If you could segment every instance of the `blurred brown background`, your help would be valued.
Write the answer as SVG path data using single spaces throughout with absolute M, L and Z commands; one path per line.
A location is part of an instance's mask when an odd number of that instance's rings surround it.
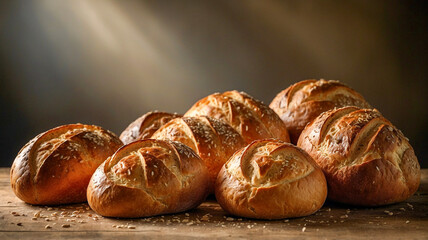
M 0 166 L 10 166 L 19 149 L 30 139 L 41 132 L 59 125 L 77 122 L 100 125 L 119 134 L 130 122 L 147 111 L 158 110 L 183 113 L 197 100 L 214 92 L 235 89 L 245 91 L 268 104 L 279 91 L 295 82 L 309 78 L 338 79 L 357 90 L 410 138 L 422 166 L 428 167 L 428 95 L 427 68 L 428 18 L 427 9 L 418 1 L 218 1 L 144 1 L 46 0 L 30 1 L 16 0 L 0 2 L 0 104 L 1 110 L 0 139 Z

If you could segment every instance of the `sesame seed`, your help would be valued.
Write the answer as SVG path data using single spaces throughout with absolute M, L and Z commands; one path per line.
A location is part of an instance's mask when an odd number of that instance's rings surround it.
M 391 212 L 386 210 L 383 212 L 391 216 L 393 215 L 393 212 Z

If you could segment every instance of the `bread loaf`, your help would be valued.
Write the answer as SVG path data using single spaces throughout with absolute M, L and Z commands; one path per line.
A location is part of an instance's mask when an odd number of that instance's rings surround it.
M 334 108 L 338 108 L 348 106 L 356 106 L 362 108 L 371 108 L 370 106 L 360 94 L 338 81 L 330 80 L 313 80 L 305 80 L 292 85 L 278 94 L 271 103 L 270 106 L 280 117 L 284 122 L 289 132 L 292 143 L 296 144 L 301 132 L 307 124 L 323 112 Z
M 198 206 L 206 197 L 208 193 L 206 187 L 209 181 L 206 167 L 201 160 L 193 150 L 181 143 L 149 139 L 133 142 L 120 148 L 115 154 L 107 159 L 96 171 L 92 177 L 87 192 L 89 205 L 96 212 L 104 216 L 129 218 L 134 217 L 144 217 L 185 211 Z
M 251 143 L 253 140 L 269 138 L 274 138 L 289 142 L 289 137 L 288 132 L 284 124 L 274 111 L 260 101 L 257 100 L 243 92 L 231 91 L 221 93 L 215 93 L 204 98 L 195 103 L 191 109 L 189 109 L 185 115 L 186 117 L 203 116 L 203 115 L 222 120 L 230 124 L 236 131 L 242 135 L 246 143 Z
M 218 175 L 215 187 L 215 193 L 217 200 L 223 209 L 232 214 L 244 217 L 262 219 L 277 219 L 310 215 L 322 207 L 327 195 L 327 187 L 326 180 L 321 170 L 307 153 L 293 145 L 275 140 L 259 140 L 236 152 L 223 167 Z
M 134 141 L 151 138 L 154 132 L 171 120 L 178 117 L 182 116 L 178 114 L 173 114 L 164 112 L 160 112 L 154 111 L 156 112 L 149 112 L 140 117 L 133 122 L 121 133 L 120 138 L 125 145 Z
M 13 163 L 11 170 L 11 186 L 16 195 L 22 200 L 28 203 L 38 205 L 51 205 L 86 202 L 86 190 L 89 180 L 96 169 L 104 160 L 115 152 L 123 144 L 116 135 L 100 127 L 90 125 L 76 124 L 71 124 L 58 127 L 40 134 L 34 138 L 21 149 Z
M 299 138 L 298 146 L 307 151 L 324 171 L 329 187 L 328 197 L 332 200 L 343 203 L 366 206 L 376 206 L 394 203 L 406 200 L 417 190 L 420 182 L 420 167 L 412 147 L 405 136 L 376 110 L 366 109 L 359 109 L 355 107 L 346 107 L 344 108 L 331 110 L 320 115 L 305 128 Z
M 245 143 L 241 136 L 233 128 L 223 121 L 208 117 L 185 117 L 174 119 L 162 127 L 151 136 L 155 139 L 178 141 L 192 148 L 202 159 L 207 167 L 211 182 L 209 186 L 207 186 L 213 194 L 213 186 L 218 173 L 223 165 L 234 152 L 245 146 Z

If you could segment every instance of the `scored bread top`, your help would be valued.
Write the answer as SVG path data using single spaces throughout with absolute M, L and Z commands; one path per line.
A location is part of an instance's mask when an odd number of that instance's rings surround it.
M 359 205 L 381 205 L 404 200 L 416 191 L 420 180 L 420 166 L 408 139 L 393 125 L 375 109 L 360 109 L 356 107 L 345 107 L 338 109 L 331 110 L 322 114 L 307 126 L 299 138 L 298 145 L 308 152 L 322 168 L 325 173 L 330 186 L 329 197 L 334 200 Z M 354 196 L 363 193 L 358 197 Z
M 32 159 L 31 164 L 32 175 L 37 179 L 40 169 L 45 163 L 45 161 L 55 161 L 56 164 L 62 164 L 59 162 L 67 161 L 73 158 L 79 158 L 79 163 L 91 160 L 90 153 L 90 148 L 103 147 L 113 141 L 118 145 L 122 145 L 112 133 L 99 127 L 95 126 L 76 124 L 72 124 L 55 128 L 39 136 L 37 140 L 34 143 L 29 153 L 29 159 Z M 82 155 L 84 156 L 76 156 L 76 154 Z
M 254 140 L 268 138 L 274 138 L 289 142 L 289 138 L 287 130 L 280 118 L 276 115 L 274 111 L 260 101 L 255 99 L 244 92 L 232 91 L 228 91 L 223 93 L 215 93 L 200 100 L 191 107 L 184 116 L 202 116 L 204 115 L 225 121 L 231 125 L 235 130 L 241 134 L 247 143 L 249 143 Z
M 325 153 L 324 161 L 320 164 L 327 164 L 331 167 L 339 168 L 356 165 L 371 161 L 375 159 L 384 159 L 390 161 L 394 166 L 399 167 L 404 152 L 412 148 L 407 139 L 404 135 L 375 109 L 361 109 L 354 107 L 344 107 L 346 108 L 336 109 L 324 114 L 311 124 L 305 132 L 306 133 L 299 141 L 299 145 L 305 144 L 310 144 L 312 149 L 320 154 Z M 310 132 L 318 134 L 307 134 Z
M 171 120 L 178 117 L 181 117 L 181 115 L 174 113 L 173 115 L 172 113 L 153 111 L 155 112 L 149 112 L 140 117 L 133 122 L 121 133 L 120 138 L 124 144 L 127 144 L 134 141 L 151 138 L 154 132 L 156 132 L 160 127 L 164 125 Z
M 284 122 L 290 133 L 293 143 L 297 143 L 300 133 L 308 123 L 314 119 L 323 112 L 334 108 L 338 108 L 348 106 L 356 106 L 362 108 L 372 108 L 359 93 L 339 81 L 331 80 L 318 80 L 312 79 L 310 80 L 305 80 L 292 85 L 278 94 L 271 103 L 270 106 L 280 117 Z
M 249 183 L 253 187 L 268 187 L 284 183 L 295 181 L 308 175 L 315 169 L 315 164 L 311 158 L 303 151 L 290 144 L 278 141 L 266 140 L 260 140 L 254 142 L 245 148 L 236 153 L 225 165 L 225 170 L 241 181 Z
M 174 142 L 155 141 L 144 141 L 137 144 L 132 144 L 118 151 L 110 158 L 105 163 L 104 169 L 108 178 L 116 184 L 128 187 L 141 189 L 147 192 L 162 203 L 162 199 L 167 197 L 170 192 L 183 187 L 182 185 L 186 183 L 187 173 L 192 172 L 189 168 L 200 167 L 200 161 L 197 155 L 192 151 L 182 144 Z M 187 158 L 194 158 L 198 161 L 182 161 L 183 154 Z

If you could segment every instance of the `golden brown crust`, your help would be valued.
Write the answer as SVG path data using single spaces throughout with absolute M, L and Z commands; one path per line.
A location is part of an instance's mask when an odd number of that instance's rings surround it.
M 231 126 L 224 122 L 210 117 L 184 117 L 174 119 L 159 129 L 152 137 L 155 139 L 178 141 L 190 147 L 201 157 L 208 169 L 211 182 L 210 186 L 206 186 L 210 189 L 210 192 L 213 192 L 213 186 L 218 173 L 223 165 L 235 151 L 245 146 L 245 143 L 240 134 L 234 130 Z
M 284 124 L 274 111 L 260 101 L 255 99 L 244 92 L 232 91 L 221 93 L 215 93 L 200 100 L 189 109 L 185 115 L 186 117 L 203 116 L 207 116 L 222 120 L 230 124 L 236 131 L 242 135 L 246 143 L 251 143 L 253 140 L 269 138 L 273 138 L 288 142 L 290 141 L 287 129 Z
M 307 153 L 293 145 L 276 140 L 258 140 L 235 153 L 223 167 L 218 175 L 215 187 L 215 192 L 217 200 L 223 209 L 234 215 L 251 218 L 266 219 L 277 219 L 310 215 L 321 208 L 327 196 L 327 187 L 326 180 L 321 170 Z
M 154 111 L 155 112 L 149 112 L 140 117 L 133 122 L 121 133 L 120 138 L 124 144 L 127 144 L 139 140 L 151 138 L 154 132 L 156 132 L 159 128 L 167 123 L 171 120 L 182 116 L 180 114 Z
M 279 93 L 273 100 L 269 106 L 278 114 L 285 124 L 289 132 L 292 143 L 296 144 L 301 132 L 308 123 L 324 112 L 335 108 L 339 108 L 347 106 L 356 106 L 362 108 L 372 108 L 359 93 L 338 81 L 332 80 L 318 80 L 313 79 L 309 80 L 305 80 L 294 84 Z
M 178 142 L 147 139 L 133 142 L 120 148 L 116 153 L 105 161 L 96 171 L 92 177 L 87 190 L 88 202 L 92 209 L 100 215 L 112 217 L 141 217 L 180 212 L 196 207 L 205 200 L 208 193 L 206 186 L 209 180 L 206 167 L 196 153 L 188 147 Z
M 17 196 L 22 200 L 28 203 L 38 205 L 53 205 L 82 202 L 86 202 L 86 190 L 89 180 L 96 169 L 103 161 L 117 150 L 123 144 L 116 135 L 98 126 L 78 124 L 71 124 L 58 127 L 47 131 L 39 135 L 34 138 L 22 148 L 15 159 L 11 169 L 11 186 Z
M 376 110 L 368 109 L 361 109 L 354 107 L 346 107 L 344 108 L 331 110 L 320 115 L 305 128 L 298 141 L 298 146 L 307 151 L 324 171 L 329 187 L 329 199 L 339 202 L 356 205 L 371 206 L 383 205 L 403 201 L 412 195 L 417 190 L 420 180 L 420 167 L 412 147 L 402 133 Z

